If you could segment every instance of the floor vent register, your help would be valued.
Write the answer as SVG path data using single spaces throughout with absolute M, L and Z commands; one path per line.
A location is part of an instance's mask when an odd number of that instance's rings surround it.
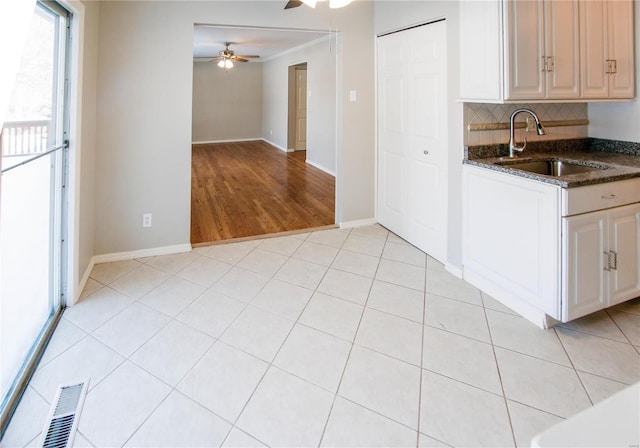
M 45 425 L 40 446 L 44 448 L 71 448 L 73 443 L 85 397 L 88 389 L 89 380 L 74 384 L 60 386 L 56 394 L 51 411 Z

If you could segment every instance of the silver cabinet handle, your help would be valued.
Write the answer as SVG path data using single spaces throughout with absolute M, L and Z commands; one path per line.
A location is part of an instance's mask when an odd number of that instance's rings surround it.
M 601 195 L 601 199 L 608 200 L 614 199 L 618 197 L 617 196 L 616 194 L 612 194 L 605 196 L 606 195 Z
M 611 269 L 611 253 L 609 252 L 603 252 L 603 254 L 605 258 L 603 263 L 604 265 L 604 270 L 606 271 L 610 271 Z
M 610 251 L 611 254 L 613 259 L 613 263 L 611 263 L 611 269 L 616 270 L 617 270 L 617 253 L 614 251 Z
M 423 152 L 426 156 L 427 154 L 428 156 L 429 152 L 428 150 L 424 150 Z

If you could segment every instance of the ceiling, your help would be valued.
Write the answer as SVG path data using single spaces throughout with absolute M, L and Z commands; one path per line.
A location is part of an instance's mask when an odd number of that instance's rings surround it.
M 266 60 L 289 50 L 326 36 L 329 32 L 321 31 L 293 30 L 261 28 L 252 28 L 195 24 L 194 34 L 194 58 L 205 58 L 218 56 L 219 51 L 224 50 L 224 42 L 232 42 L 230 49 L 239 55 L 243 54 L 260 56 L 259 62 Z

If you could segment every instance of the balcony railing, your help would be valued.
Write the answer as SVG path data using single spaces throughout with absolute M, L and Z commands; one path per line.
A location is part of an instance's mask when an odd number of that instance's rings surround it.
M 12 156 L 25 156 L 39 154 L 45 152 L 47 147 L 48 131 L 51 120 L 36 120 L 34 121 L 23 121 L 5 122 L 0 135 L 0 149 L 3 157 Z

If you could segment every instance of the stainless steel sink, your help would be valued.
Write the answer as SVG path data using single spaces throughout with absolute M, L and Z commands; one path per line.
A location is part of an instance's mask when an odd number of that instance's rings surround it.
M 508 168 L 520 170 L 533 173 L 557 177 L 562 176 L 601 170 L 610 168 L 606 166 L 586 163 L 579 163 L 554 159 L 542 159 L 540 160 L 535 160 L 523 161 L 511 160 L 498 162 L 497 164 Z

